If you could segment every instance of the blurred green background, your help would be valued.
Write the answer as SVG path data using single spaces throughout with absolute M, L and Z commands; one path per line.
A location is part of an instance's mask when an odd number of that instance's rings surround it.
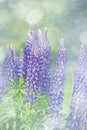
M 5 54 L 6 45 L 8 44 L 12 44 L 15 48 L 18 53 L 21 47 L 22 49 L 26 39 L 26 35 L 29 29 L 30 24 L 36 24 L 37 28 L 38 29 L 42 29 L 45 27 L 49 28 L 48 29 L 48 36 L 52 50 L 52 69 L 54 64 L 54 63 L 57 50 L 58 50 L 58 46 L 60 38 L 64 38 L 66 44 L 68 57 L 67 59 L 67 63 L 65 73 L 64 93 L 64 101 L 63 105 L 64 107 L 63 112 L 66 113 L 68 112 L 69 108 L 71 94 L 74 81 L 74 76 L 76 65 L 77 58 L 79 54 L 79 49 L 81 44 L 86 44 L 87 42 L 87 0 L 0 0 L 0 61 L 4 58 Z

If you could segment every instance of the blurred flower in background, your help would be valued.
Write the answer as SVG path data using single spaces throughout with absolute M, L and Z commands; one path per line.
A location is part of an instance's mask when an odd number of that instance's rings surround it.
M 87 53 L 84 46 L 82 44 L 80 51 L 80 55 L 78 59 L 77 68 L 75 76 L 74 86 L 73 91 L 71 103 L 70 111 L 68 119 L 68 123 L 67 128 L 68 126 L 69 130 L 86 130 L 87 128 L 87 104 L 86 106 L 87 98 Z

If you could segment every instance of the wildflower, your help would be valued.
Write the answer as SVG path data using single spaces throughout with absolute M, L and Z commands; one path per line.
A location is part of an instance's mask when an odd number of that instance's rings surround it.
M 61 39 L 60 42 L 59 50 L 57 54 L 55 66 L 53 78 L 52 85 L 50 93 L 50 115 L 54 117 L 52 118 L 56 117 L 55 118 L 59 116 L 59 113 L 62 108 L 63 96 L 63 90 L 64 76 L 64 72 L 66 60 L 66 50 L 65 45 L 63 39 Z
M 43 94 L 47 94 L 49 90 L 50 86 L 50 79 L 51 81 L 50 76 L 50 68 L 51 60 L 50 62 L 51 58 L 50 60 L 51 56 L 51 51 L 50 53 L 51 50 L 48 39 L 47 38 L 47 29 L 45 28 L 43 32 L 41 32 L 40 40 L 40 44 L 42 45 L 39 45 L 43 47 L 41 47 L 42 49 L 41 50 L 43 54 L 43 61 L 41 67 L 40 68 L 42 69 L 40 69 L 42 81 L 41 84 L 42 82 L 41 89 L 41 93 Z
M 36 101 L 36 97 L 38 90 L 39 85 L 38 87 L 38 80 L 39 82 L 38 78 L 39 74 L 38 76 L 39 72 L 38 65 L 38 54 L 39 50 L 38 52 L 37 38 L 36 35 L 37 37 L 36 33 L 37 33 L 34 27 L 31 26 L 30 31 L 28 34 L 28 38 L 26 39 L 28 39 L 28 43 L 25 44 L 26 48 L 24 49 L 29 50 L 25 52 L 24 50 L 24 65 L 25 63 L 24 67 L 26 67 L 25 70 L 24 74 L 25 74 L 24 76 L 27 80 L 26 86 L 26 90 L 24 100 L 26 102 L 31 102 Z
M 7 85 L 11 85 L 11 83 L 15 74 L 15 57 L 14 59 L 15 52 L 13 48 L 11 47 L 13 46 L 8 46 L 6 51 L 6 55 L 3 65 L 3 70 L 5 75 L 5 79 L 7 83 L 5 84 Z
M 30 31 L 28 33 L 25 45 L 24 46 L 24 59 L 23 72 L 23 78 L 25 78 L 26 80 L 27 74 L 27 70 L 30 59 L 30 54 L 33 46 L 35 46 L 35 45 L 38 41 L 38 35 L 36 29 L 37 28 L 33 25 L 31 26 L 30 27 Z
M 47 40 L 45 43 L 46 37 L 46 32 L 44 31 L 43 35 L 41 35 L 40 39 L 42 40 L 38 39 L 38 35 L 35 29 L 31 30 L 32 28 L 30 30 L 29 37 L 30 38 L 28 38 L 31 44 L 30 50 L 29 53 L 29 58 L 26 65 L 27 66 L 26 69 L 27 71 L 26 75 L 27 73 L 26 81 L 27 79 L 26 88 L 25 96 L 24 100 L 30 102 L 35 102 L 37 99 L 37 94 L 40 92 L 45 91 L 46 93 L 47 85 L 48 85 L 49 88 L 49 84 L 47 84 L 45 83 L 47 82 L 49 83 L 50 82 L 49 77 L 47 80 L 48 75 L 50 75 L 49 72 L 50 67 L 49 64 L 50 64 L 49 61 L 48 56 L 49 58 L 49 50 L 46 49 L 48 49 L 46 43 L 47 45 Z M 44 44 L 46 45 L 43 45 Z
M 83 45 L 82 44 L 80 51 L 80 56 L 79 56 L 77 64 L 77 68 L 75 76 L 74 86 L 72 96 L 70 109 L 70 113 L 69 113 L 67 126 L 69 130 L 86 130 L 87 128 L 87 104 L 86 106 L 87 102 L 87 54 Z

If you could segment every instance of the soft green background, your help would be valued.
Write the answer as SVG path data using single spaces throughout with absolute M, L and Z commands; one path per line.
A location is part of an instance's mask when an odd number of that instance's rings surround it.
M 26 39 L 26 35 L 28 31 L 30 23 L 31 24 L 36 24 L 38 29 L 42 29 L 45 27 L 49 28 L 48 29 L 48 36 L 52 50 L 52 69 L 53 67 L 56 53 L 58 49 L 58 46 L 60 38 L 64 38 L 65 40 L 68 55 L 66 69 L 65 74 L 64 93 L 65 91 L 64 101 L 64 105 L 63 103 L 64 108 L 63 113 L 67 113 L 69 109 L 70 98 L 74 81 L 74 76 L 76 65 L 77 58 L 79 54 L 79 49 L 81 44 L 86 44 L 87 42 L 87 0 L 0 0 L 0 61 L 2 60 L 5 54 L 5 49 L 7 44 L 11 44 L 14 46 L 18 53 L 19 53 L 20 48 L 22 48 L 24 44 Z

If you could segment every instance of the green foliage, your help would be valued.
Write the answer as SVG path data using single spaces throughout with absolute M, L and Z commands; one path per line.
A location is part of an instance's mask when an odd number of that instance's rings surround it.
M 25 89 L 25 83 L 24 79 L 21 78 L 20 80 L 15 79 L 15 80 L 11 89 L 11 86 L 10 89 L 4 93 L 3 100 L 2 104 L 0 104 L 0 130 L 4 130 L 2 129 L 9 130 L 40 130 L 38 129 L 43 130 L 44 128 L 44 123 L 47 117 L 49 106 L 49 101 L 50 101 L 48 97 L 40 94 L 38 94 L 38 101 L 34 103 L 26 103 L 23 101 Z

